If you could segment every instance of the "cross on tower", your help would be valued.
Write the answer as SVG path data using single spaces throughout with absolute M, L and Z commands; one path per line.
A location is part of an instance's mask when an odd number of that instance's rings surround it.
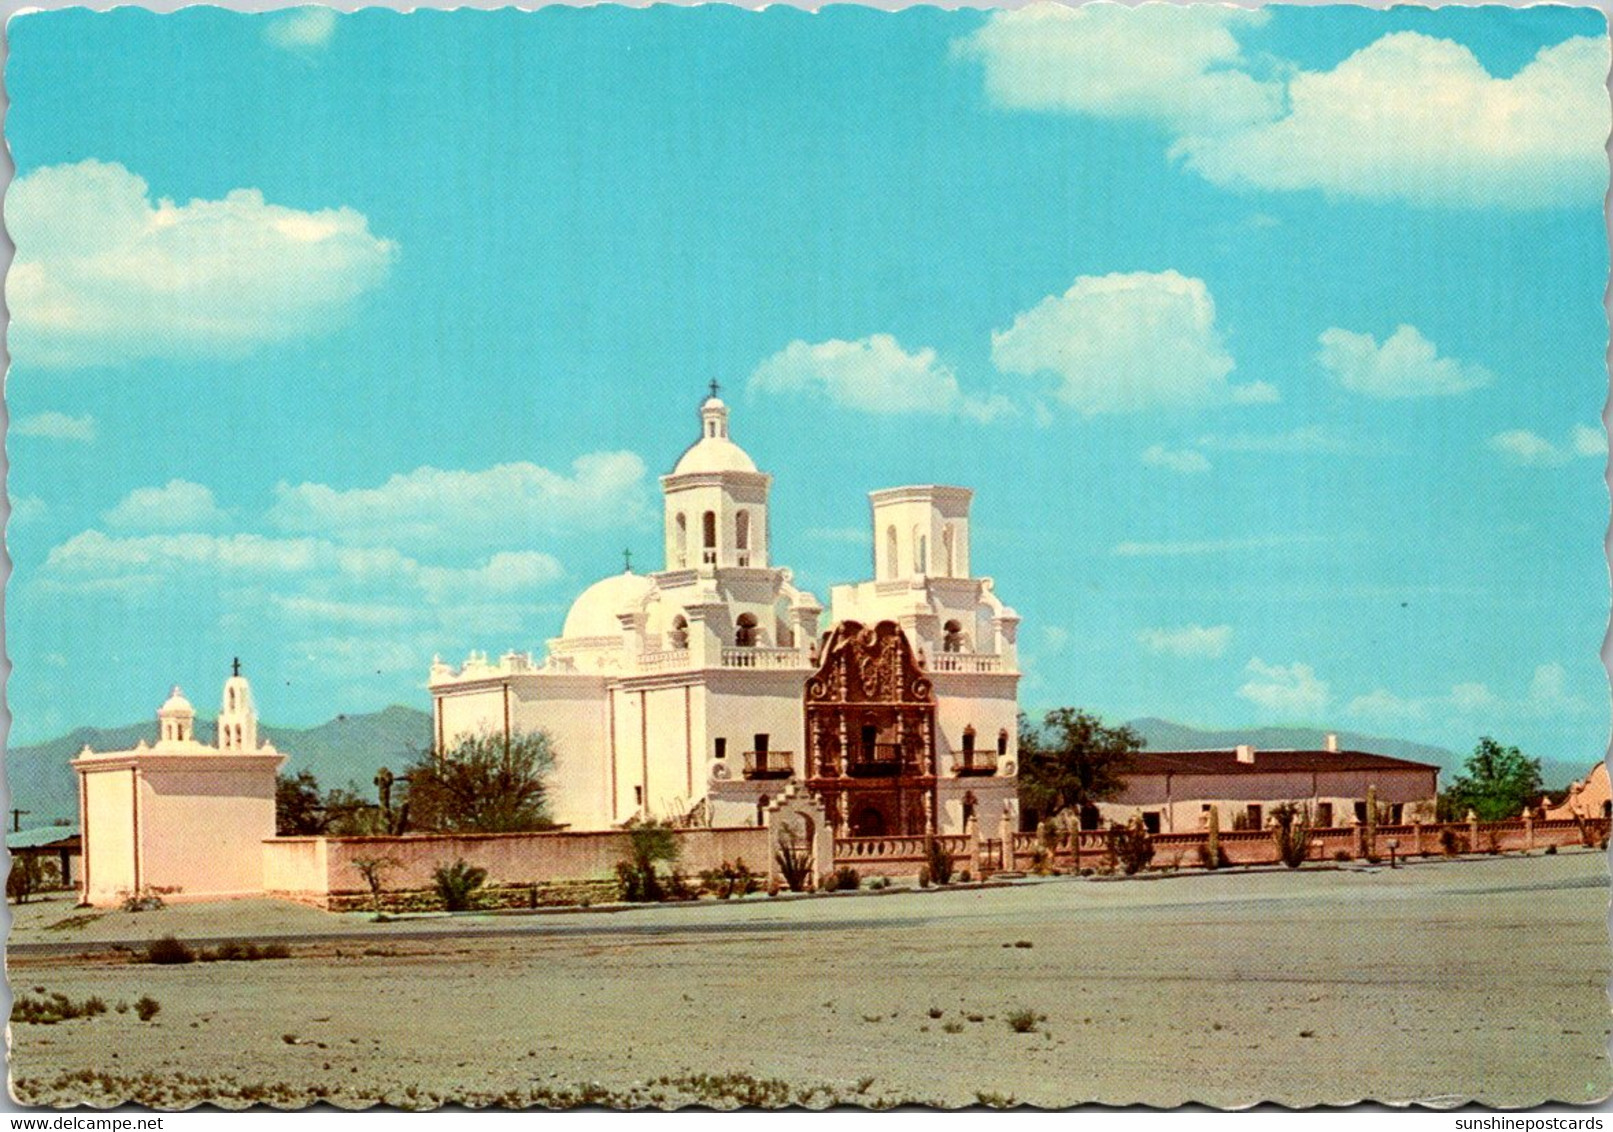
M 624 561 L 624 572 L 631 572 L 631 559 L 632 553 L 630 549 L 623 549 Z
M 720 385 L 716 379 L 712 379 L 709 384 L 710 394 L 713 399 L 717 398 L 720 390 Z
M 241 673 L 241 663 L 238 657 L 234 657 L 232 667 L 234 676 L 239 677 Z

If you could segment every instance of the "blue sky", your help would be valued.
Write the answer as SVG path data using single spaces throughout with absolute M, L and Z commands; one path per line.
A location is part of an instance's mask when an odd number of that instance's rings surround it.
M 1200 725 L 1309 724 L 1417 738 L 1464 750 L 1488 732 L 1554 761 L 1594 762 L 1607 742 L 1604 373 L 1606 26 L 1594 9 L 1208 9 L 1026 13 L 559 9 L 530 13 L 38 13 L 11 23 L 9 140 L 19 175 L 5 202 L 13 239 L 8 629 L 15 742 L 148 715 L 177 679 L 207 708 L 231 656 L 242 655 L 267 717 L 290 725 L 424 698 L 431 655 L 543 647 L 575 593 L 622 562 L 659 562 L 658 477 L 692 439 L 705 382 L 722 381 L 738 439 L 774 475 L 774 555 L 817 593 L 869 573 L 867 490 L 907 482 L 973 486 L 976 565 L 1023 616 L 1024 705 L 1077 704 L 1116 719 L 1150 713 Z

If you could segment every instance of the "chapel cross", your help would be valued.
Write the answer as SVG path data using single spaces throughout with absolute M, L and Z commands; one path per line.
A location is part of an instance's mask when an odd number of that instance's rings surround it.
M 717 399 L 720 387 L 718 382 L 714 377 L 709 384 L 711 398 Z
M 623 549 L 624 561 L 624 572 L 631 572 L 631 557 L 632 553 L 630 549 Z
M 232 665 L 234 676 L 239 677 L 241 673 L 241 663 L 238 657 L 234 657 Z

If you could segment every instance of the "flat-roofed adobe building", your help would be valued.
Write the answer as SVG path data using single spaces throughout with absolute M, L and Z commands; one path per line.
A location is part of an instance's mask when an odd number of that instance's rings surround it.
M 1435 819 L 1439 767 L 1369 752 L 1340 749 L 1331 735 L 1322 750 L 1266 750 L 1247 745 L 1215 750 L 1143 751 L 1135 759 L 1123 792 L 1114 800 L 1096 807 L 1102 822 L 1127 822 L 1140 817 L 1150 832 L 1183 833 L 1205 829 L 1212 808 L 1217 809 L 1220 829 L 1265 828 L 1275 807 L 1289 801 L 1308 809 L 1313 826 L 1331 827 L 1366 821 L 1368 791 L 1376 797 L 1380 820 L 1388 824 Z

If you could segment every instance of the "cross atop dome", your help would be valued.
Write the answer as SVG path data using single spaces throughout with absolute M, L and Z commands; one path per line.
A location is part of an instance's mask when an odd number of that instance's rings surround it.
M 714 378 L 709 382 L 710 398 L 714 400 L 719 398 L 720 388 L 719 382 Z

